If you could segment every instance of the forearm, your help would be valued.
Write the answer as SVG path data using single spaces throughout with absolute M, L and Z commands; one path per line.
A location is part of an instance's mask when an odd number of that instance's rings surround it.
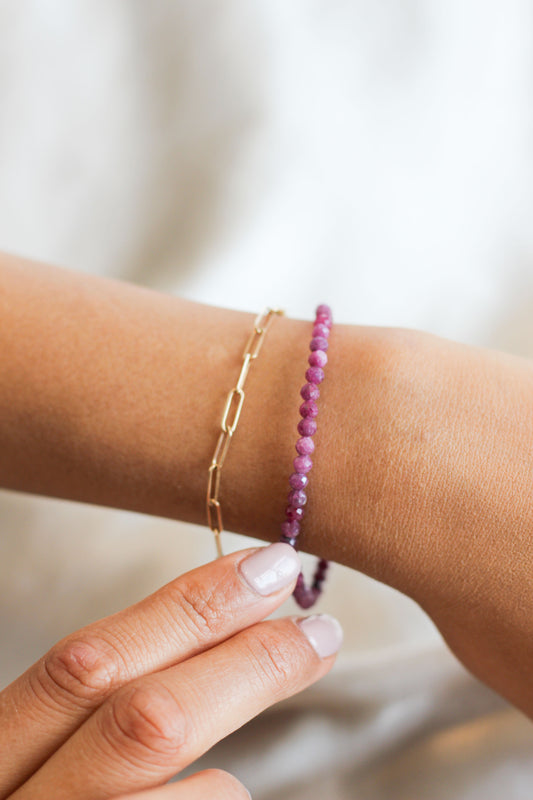
M 326 379 L 321 386 L 316 449 L 301 540 L 302 548 L 358 569 L 412 596 L 429 612 L 465 665 L 533 715 L 533 697 L 529 677 L 533 660 L 531 569 L 533 517 L 533 371 L 529 362 L 409 332 L 335 325 L 331 335 Z M 0 482 L 4 487 L 122 508 L 204 524 L 207 471 L 217 439 L 224 400 L 238 378 L 243 348 L 252 329 L 254 315 L 195 304 L 130 285 L 2 257 L 0 264 L 1 301 Z M 226 528 L 265 539 L 277 539 L 286 501 L 311 323 L 278 318 L 248 376 L 242 414 L 223 469 L 220 495 Z
M 204 523 L 207 468 L 216 439 L 224 400 L 239 367 L 239 356 L 253 321 L 253 315 L 208 307 L 127 284 L 2 256 L 0 268 L 2 311 L 0 323 L 1 360 L 0 405 L 0 482 L 4 487 L 134 510 Z M 263 379 L 251 371 L 249 382 Z
M 206 525 L 207 471 L 220 430 L 221 415 L 228 391 L 235 385 L 241 366 L 243 348 L 253 328 L 255 315 L 193 303 L 126 283 L 104 279 L 3 255 L 0 260 L 0 359 L 0 485 L 7 488 L 150 513 Z M 226 528 L 272 540 L 278 538 L 292 462 L 300 389 L 305 370 L 310 324 L 279 317 L 272 326 L 259 356 L 252 364 L 245 387 L 246 396 L 239 425 L 231 443 L 222 476 L 221 500 Z M 330 383 L 339 367 L 332 363 Z M 320 470 L 313 482 L 319 489 Z

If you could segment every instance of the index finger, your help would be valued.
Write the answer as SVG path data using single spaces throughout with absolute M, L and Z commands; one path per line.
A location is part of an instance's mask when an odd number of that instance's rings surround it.
M 276 543 L 269 546 L 235 553 L 185 574 L 130 608 L 88 626 L 58 643 L 38 662 L 0 694 L 0 798 L 12 791 L 32 774 L 115 690 L 134 679 L 179 663 L 221 642 L 267 616 L 289 596 L 301 567 L 297 553 L 288 544 Z

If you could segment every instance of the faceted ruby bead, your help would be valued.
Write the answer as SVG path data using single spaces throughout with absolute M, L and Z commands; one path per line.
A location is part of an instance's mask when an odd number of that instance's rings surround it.
M 295 599 L 297 600 L 299 606 L 303 609 L 307 609 L 314 605 L 320 593 L 320 591 L 314 587 L 312 588 L 305 588 L 300 589 L 297 587 L 294 592 Z
M 332 319 L 332 311 L 329 305 L 325 304 L 321 304 L 317 307 L 316 311 L 316 315 L 324 315 L 330 319 L 331 321 Z
M 322 337 L 328 339 L 330 332 L 330 328 L 322 323 L 317 323 L 314 327 L 312 331 L 312 337 Z
M 330 330 L 332 326 L 332 316 L 324 313 L 317 313 L 314 324 L 323 324 L 327 326 Z
M 303 507 L 299 507 L 288 505 L 285 510 L 285 514 L 288 521 L 301 521 L 304 515 L 304 511 Z
M 297 537 L 300 531 L 300 522 L 296 520 L 291 521 L 286 521 L 281 524 L 281 528 L 283 535 L 289 538 Z
M 289 481 L 290 486 L 294 489 L 304 489 L 308 483 L 308 477 L 304 474 L 296 472 L 291 474 Z
M 311 400 L 303 402 L 299 409 L 300 415 L 305 418 L 315 418 L 318 414 L 318 407 L 315 401 Z
M 313 441 L 311 437 L 303 437 L 298 440 L 296 444 L 296 448 L 297 452 L 301 455 L 309 455 L 314 452 L 315 446 Z
M 300 455 L 294 459 L 293 463 L 295 472 L 307 474 L 311 469 L 313 463 L 309 455 Z
M 317 424 L 316 420 L 309 418 L 304 418 L 299 421 L 297 427 L 298 433 L 302 436 L 306 437 L 308 436 L 312 436 L 316 433 L 317 429 Z
M 304 490 L 299 489 L 290 491 L 288 497 L 288 501 L 290 505 L 297 507 L 301 507 L 305 505 L 307 501 L 307 496 Z
M 310 353 L 308 360 L 309 365 L 312 367 L 324 367 L 327 363 L 328 359 L 327 355 L 324 351 L 320 350 L 315 350 Z
M 324 379 L 324 373 L 323 369 L 319 367 L 312 366 L 307 369 L 305 375 L 306 379 L 309 383 L 320 384 Z
M 320 392 L 319 388 L 314 384 L 310 383 L 306 383 L 302 388 L 300 392 L 301 397 L 305 400 L 315 400 L 319 398 Z
M 323 351 L 327 351 L 329 344 L 328 340 L 324 337 L 312 337 L 310 344 L 310 350 L 313 351 L 319 350 Z

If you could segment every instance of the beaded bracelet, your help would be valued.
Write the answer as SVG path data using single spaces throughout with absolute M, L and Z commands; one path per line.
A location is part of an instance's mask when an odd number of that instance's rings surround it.
M 297 549 L 301 523 L 304 515 L 304 507 L 307 501 L 306 488 L 308 484 L 308 475 L 312 466 L 310 455 L 315 448 L 312 436 L 316 433 L 318 408 L 316 401 L 320 395 L 319 385 L 324 379 L 324 367 L 327 361 L 328 340 L 333 321 L 331 309 L 324 303 L 317 307 L 310 345 L 309 366 L 305 374 L 306 382 L 300 392 L 304 401 L 300 407 L 299 411 L 302 418 L 297 427 L 300 437 L 296 443 L 297 456 L 294 460 L 294 471 L 289 480 L 290 488 L 285 520 L 281 525 L 281 541 L 289 544 Z M 329 565 L 327 560 L 319 558 L 311 586 L 306 588 L 302 572 L 299 574 L 293 595 L 300 608 L 307 609 L 314 605 L 320 595 Z

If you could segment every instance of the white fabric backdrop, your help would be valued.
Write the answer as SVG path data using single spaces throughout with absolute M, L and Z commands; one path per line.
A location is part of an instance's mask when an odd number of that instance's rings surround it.
M 317 301 L 330 302 L 338 322 L 408 326 L 533 357 L 532 96 L 533 6 L 525 0 L 402 0 L 255 0 L 150 0 L 0 0 L 0 247 L 81 270 L 118 277 L 214 304 L 258 311 L 267 303 L 284 307 L 290 315 L 310 318 Z M 250 787 L 255 800 L 353 799 L 530 800 L 533 783 L 532 725 L 468 675 L 447 651 L 431 623 L 413 602 L 368 579 L 337 566 L 320 608 L 340 617 L 348 638 L 334 673 L 302 695 L 272 710 L 215 748 L 201 763 L 229 768 Z M 0 496 L 0 680 L 5 684 L 63 634 L 125 605 L 214 554 L 210 536 L 204 529 L 122 512 L 3 492 Z M 250 544 L 231 536 L 227 548 Z

